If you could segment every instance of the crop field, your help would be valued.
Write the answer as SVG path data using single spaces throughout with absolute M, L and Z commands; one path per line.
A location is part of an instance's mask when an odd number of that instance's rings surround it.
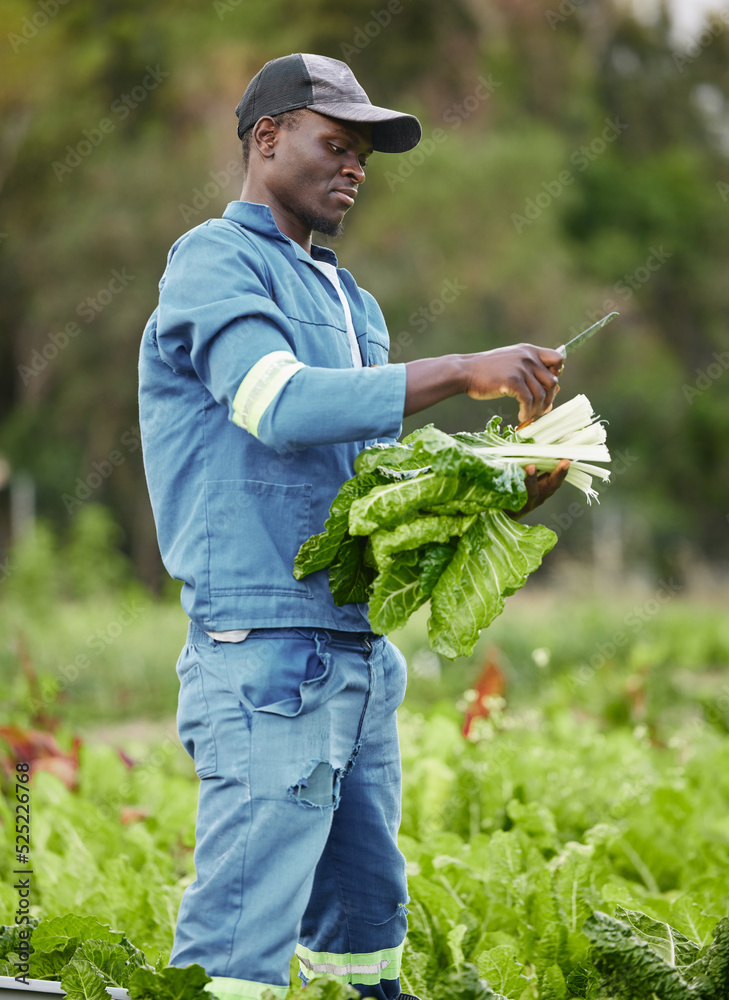
M 392 637 L 408 657 L 411 680 L 399 717 L 405 788 L 400 842 L 410 869 L 409 935 L 404 958 L 403 989 L 425 1000 L 489 998 L 729 998 L 729 625 L 723 595 L 687 593 L 671 579 L 633 586 L 617 594 L 592 593 L 592 580 L 575 568 L 552 589 L 531 584 L 508 602 L 504 613 L 481 638 L 472 656 L 450 662 L 428 649 L 421 612 Z M 88 939 L 103 940 L 108 960 L 116 955 L 118 983 L 143 961 L 162 970 L 167 961 L 179 899 L 192 878 L 196 781 L 190 762 L 176 741 L 174 662 L 184 637 L 185 619 L 173 601 L 154 601 L 132 585 L 112 584 L 80 599 L 32 601 L 20 575 L 8 593 L 0 622 L 0 682 L 3 706 L 0 923 L 13 925 L 18 908 L 14 832 L 16 763 L 30 760 L 30 916 L 40 919 L 29 974 L 58 980 L 66 962 L 76 967 L 66 986 L 71 998 L 97 996 L 102 981 L 95 972 L 89 985 L 80 971 L 91 967 Z M 153 986 L 135 980 L 132 996 L 199 996 L 199 983 L 177 993 L 160 972 Z M 7 930 L 0 939 L 0 973 L 13 976 L 19 938 Z M 321 980 L 301 997 L 346 998 L 348 990 Z M 126 948 L 126 972 L 119 965 L 120 948 Z

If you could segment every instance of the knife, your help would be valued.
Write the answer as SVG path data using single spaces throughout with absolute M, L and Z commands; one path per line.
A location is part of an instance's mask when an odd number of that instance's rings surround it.
M 556 349 L 557 351 L 564 359 L 571 353 L 591 337 L 615 318 L 620 313 L 616 312 L 611 312 L 592 325 L 565 344 Z

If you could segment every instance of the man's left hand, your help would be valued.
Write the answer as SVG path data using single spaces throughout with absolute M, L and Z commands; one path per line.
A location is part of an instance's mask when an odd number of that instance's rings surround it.
M 543 503 L 560 487 L 566 476 L 570 464 L 568 460 L 561 460 L 553 471 L 537 476 L 537 470 L 535 465 L 529 465 L 525 467 L 525 484 L 527 492 L 527 501 L 519 511 L 505 511 L 510 517 L 517 519 L 525 515 Z

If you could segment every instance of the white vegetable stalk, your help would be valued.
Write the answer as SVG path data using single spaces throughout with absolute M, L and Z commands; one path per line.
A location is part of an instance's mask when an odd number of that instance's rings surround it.
M 592 485 L 592 476 L 608 481 L 610 471 L 589 463 L 596 462 L 610 462 L 610 455 L 606 445 L 606 432 L 604 426 L 595 415 L 588 399 L 580 394 L 519 430 L 515 434 L 521 441 L 475 449 L 482 454 L 516 461 L 523 467 L 531 464 L 536 465 L 539 472 L 551 472 L 562 459 L 569 459 L 571 463 L 565 480 L 585 492 L 588 503 L 599 497 Z

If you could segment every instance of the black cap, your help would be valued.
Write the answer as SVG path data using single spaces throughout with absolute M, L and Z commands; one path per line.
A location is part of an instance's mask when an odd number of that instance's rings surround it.
M 268 61 L 250 82 L 236 110 L 239 138 L 262 117 L 267 115 L 274 116 L 287 111 L 306 108 L 318 113 L 346 121 L 372 123 L 373 148 L 377 151 L 397 153 L 406 151 L 417 145 L 422 135 L 421 123 L 414 116 L 372 105 L 347 64 L 339 60 L 319 55 L 297 53 Z

